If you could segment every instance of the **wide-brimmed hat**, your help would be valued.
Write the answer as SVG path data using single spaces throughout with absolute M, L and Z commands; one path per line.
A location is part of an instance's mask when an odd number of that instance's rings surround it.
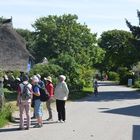
M 62 75 L 60 75 L 59 78 L 61 78 L 65 81 L 66 80 L 66 76 Z
M 52 82 L 52 80 L 51 76 L 46 77 L 48 78 L 43 78 L 47 81 Z

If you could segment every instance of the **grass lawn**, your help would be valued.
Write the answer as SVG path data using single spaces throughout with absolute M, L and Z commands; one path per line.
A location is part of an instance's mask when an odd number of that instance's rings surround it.
M 81 91 L 76 91 L 70 92 L 69 96 L 69 100 L 77 100 L 85 97 L 91 94 L 93 94 L 93 88 L 89 87 L 90 88 L 83 88 L 83 90 Z
M 11 122 L 11 118 L 12 112 L 18 109 L 16 105 L 17 92 L 8 90 L 9 89 L 4 88 L 3 90 L 5 98 L 5 104 L 3 108 L 0 112 L 0 127 L 2 127 L 9 123 L 10 120 Z

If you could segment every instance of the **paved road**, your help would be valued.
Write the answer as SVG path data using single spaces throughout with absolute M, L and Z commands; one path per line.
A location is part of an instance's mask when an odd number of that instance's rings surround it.
M 133 89 L 121 86 L 119 86 L 104 82 L 100 84 L 99 90 L 100 94 L 98 97 L 90 96 L 84 99 L 79 101 L 71 102 L 67 103 L 67 119 L 66 123 L 48 122 L 44 121 L 44 126 L 41 128 L 31 128 L 30 130 L 20 131 L 16 129 L 18 127 L 18 123 L 12 124 L 6 128 L 0 129 L 0 139 L 3 140 L 46 140 L 103 140 L 140 140 L 140 93 L 135 91 Z M 55 117 L 54 120 L 56 120 L 56 115 L 55 107 L 53 113 Z M 46 119 L 46 113 L 43 118 Z M 31 122 L 34 123 L 34 120 Z

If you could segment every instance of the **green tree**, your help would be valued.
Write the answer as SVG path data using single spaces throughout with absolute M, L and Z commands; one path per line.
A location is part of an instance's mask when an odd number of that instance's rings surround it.
M 134 38 L 131 40 L 131 44 L 132 43 L 134 48 L 136 49 L 136 53 L 135 54 L 137 57 L 137 61 L 139 61 L 140 57 L 140 52 L 139 54 L 140 48 L 140 11 L 138 10 L 137 9 L 137 14 L 139 22 L 139 25 L 137 26 L 132 25 L 126 18 L 126 23 L 130 30 L 133 35 Z
M 26 47 L 32 55 L 35 55 L 34 49 L 35 45 L 35 33 L 30 31 L 26 29 L 22 29 L 18 28 L 19 29 L 15 29 L 17 33 L 18 33 L 25 39 L 26 43 Z
M 37 19 L 34 25 L 32 26 L 35 28 L 36 36 L 36 41 L 35 52 L 40 55 L 36 55 L 36 58 L 37 62 L 41 61 L 44 56 L 48 58 L 49 59 L 55 58 L 57 59 L 61 53 L 64 54 L 66 53 L 71 56 L 74 57 L 75 61 L 80 64 L 92 65 L 92 63 L 94 63 L 98 61 L 98 57 L 97 57 L 95 52 L 101 52 L 96 50 L 98 50 L 98 47 L 96 46 L 97 42 L 96 38 L 96 34 L 92 34 L 85 24 L 83 25 L 77 22 L 78 18 L 76 15 L 72 15 L 68 14 L 69 15 L 57 16 L 52 16 L 44 17 Z
M 131 45 L 130 41 L 133 37 L 131 33 L 126 31 L 120 30 L 110 30 L 112 31 L 107 31 L 102 34 L 100 39 L 99 40 L 99 46 L 104 49 L 106 53 L 105 52 L 105 57 L 103 63 L 104 67 L 106 71 L 111 70 L 115 70 L 119 68 L 120 67 L 126 67 L 130 68 L 135 61 L 136 61 L 136 57 L 135 52 L 136 52 L 135 48 Z
M 96 34 L 91 33 L 87 26 L 87 25 L 78 23 L 78 18 L 76 15 L 72 15 L 68 14 L 68 15 L 42 17 L 36 20 L 33 26 L 35 29 L 35 45 L 34 52 L 36 52 L 36 61 L 39 62 L 41 61 L 43 57 L 47 57 L 48 61 L 49 59 L 49 64 L 54 64 L 59 66 L 64 70 L 59 74 L 64 73 L 67 77 L 67 81 L 69 85 L 72 89 L 79 89 L 83 87 L 83 86 L 87 86 L 91 85 L 91 83 L 93 76 L 93 72 L 94 72 L 93 68 L 97 63 L 101 63 L 102 59 L 103 59 L 104 51 L 100 48 L 98 47 L 97 43 Z
M 81 80 L 80 75 L 79 66 L 75 60 L 74 57 L 71 56 L 67 54 L 60 54 L 58 58 L 51 61 L 53 62 L 50 63 L 56 63 L 54 64 L 61 66 L 59 67 L 63 68 L 64 71 L 60 72 L 65 75 L 66 75 L 68 83 L 69 83 L 69 87 L 73 89 L 76 89 L 78 86 L 78 89 L 80 85 L 81 88 L 84 86 Z
M 30 76 L 37 75 L 35 74 L 40 74 L 42 78 L 43 77 L 51 76 L 53 80 L 53 83 L 56 84 L 57 79 L 60 74 L 63 73 L 64 69 L 59 66 L 54 64 L 38 64 L 34 65 L 35 66 L 31 69 L 30 73 Z

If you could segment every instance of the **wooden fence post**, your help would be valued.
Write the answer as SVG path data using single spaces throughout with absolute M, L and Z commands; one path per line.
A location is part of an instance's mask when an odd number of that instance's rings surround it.
M 3 108 L 5 101 L 3 87 L 3 78 L 0 78 L 0 110 L 3 109 Z

